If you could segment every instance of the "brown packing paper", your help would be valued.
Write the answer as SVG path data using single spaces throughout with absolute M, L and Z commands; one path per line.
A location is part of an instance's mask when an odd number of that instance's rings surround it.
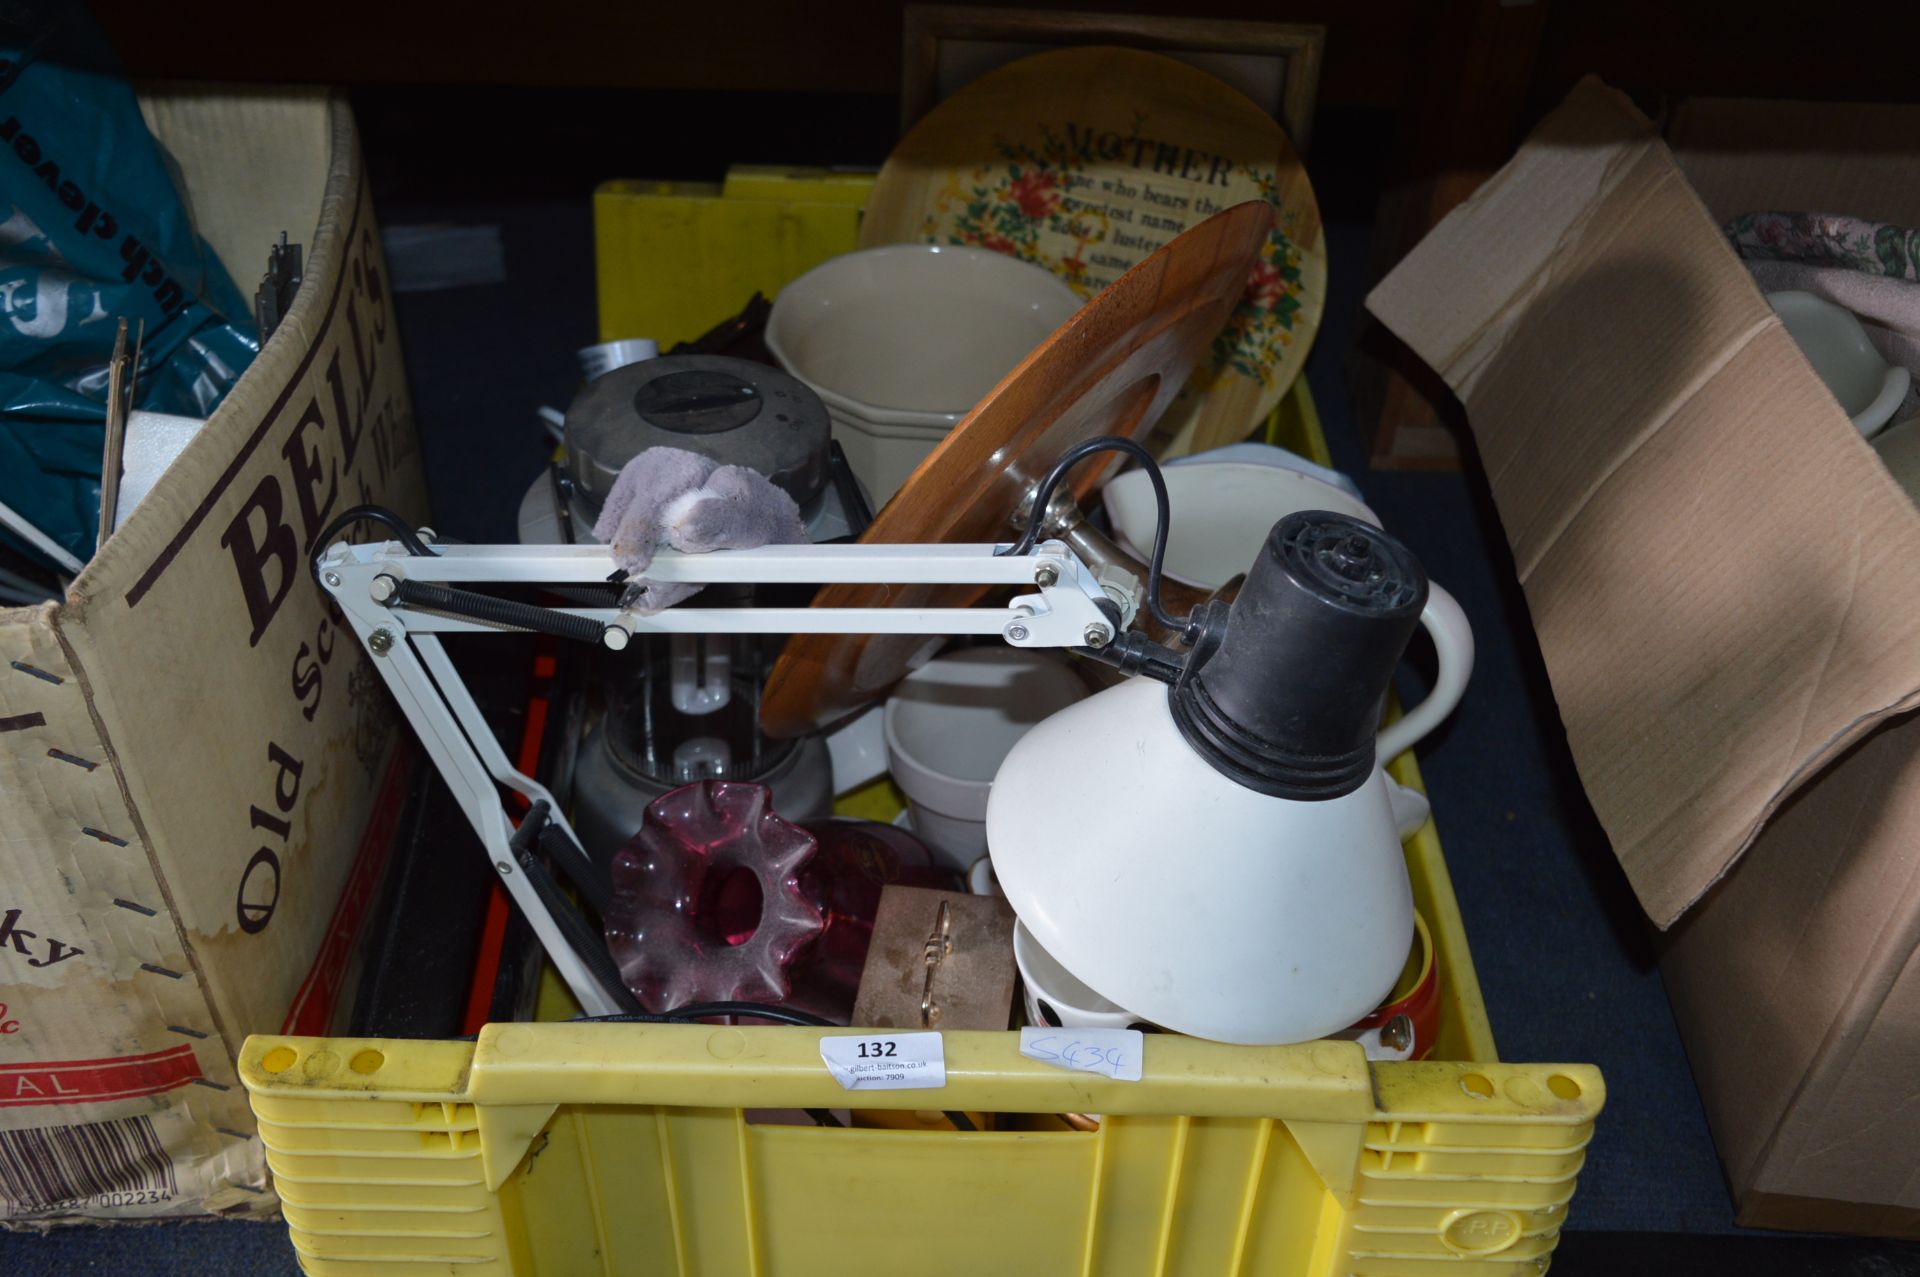
M 1852 1201 L 1920 1205 L 1920 1178 L 1912 1161 L 1920 1120 L 1914 1113 L 1915 1069 L 1920 1057 L 1920 953 L 1913 923 L 1920 913 L 1912 879 L 1906 883 L 1898 923 L 1873 936 L 1875 966 L 1841 1006 L 1841 1015 L 1823 1042 L 1816 1068 L 1803 1080 L 1787 1120 L 1781 1123 L 1753 1185 L 1758 1189 L 1796 1195 L 1818 1195 Z M 1887 1156 L 1888 1147 L 1906 1149 L 1906 1156 Z
M 1912 1064 L 1920 1055 L 1912 966 L 1920 935 L 1920 860 L 1908 853 L 1920 823 L 1920 723 L 1904 718 L 1871 736 L 1782 807 L 1733 874 L 1676 928 L 1662 966 L 1728 1173 L 1736 1185 L 1804 1196 L 1920 1205 L 1914 1184 L 1920 1140 L 1920 1114 L 1901 1102 L 1912 1092 Z M 1890 1158 L 1887 1149 L 1904 1147 L 1908 1155 Z
M 1910 642 L 1911 616 L 1920 615 L 1920 516 L 1851 428 L 1738 265 L 1648 122 L 1619 95 L 1589 81 L 1549 118 L 1512 163 L 1442 223 L 1373 294 L 1368 305 L 1452 384 L 1466 405 L 1510 540 L 1583 782 L 1641 901 L 1656 922 L 1668 927 L 1740 856 L 1779 802 L 1883 718 L 1920 700 L 1920 651 Z
M 1920 1048 L 1920 856 L 1920 725 L 1909 715 L 1883 726 L 1784 806 L 1743 860 L 1741 870 L 1681 925 L 1663 966 L 1678 1010 L 1691 1027 L 1690 1049 L 1740 1194 L 1743 1224 L 1920 1235 L 1920 1118 L 1907 1101 Z M 1717 223 L 1757 209 L 1841 210 L 1903 226 L 1920 225 L 1920 107 L 1704 100 L 1681 105 L 1668 134 L 1679 164 Z
M 1589 81 L 1546 121 L 1508 167 L 1441 226 L 1372 296 L 1372 309 L 1443 374 L 1465 402 L 1528 599 L 1572 751 L 1591 799 L 1644 906 L 1671 933 L 1661 964 L 1713 1129 L 1747 1224 L 1920 1233 L 1920 1113 L 1911 1102 L 1920 1024 L 1920 721 L 1903 713 L 1920 685 L 1920 649 L 1909 638 L 1919 584 L 1920 518 L 1819 384 L 1717 232 L 1727 218 L 1758 209 L 1841 211 L 1920 225 L 1920 113 L 1914 109 L 1699 102 L 1676 113 L 1675 157 L 1624 99 Z
M 1807 1232 L 1840 1232 L 1876 1237 L 1920 1237 L 1920 1209 L 1838 1202 L 1832 1199 L 1761 1193 L 1749 1193 L 1742 1198 L 1737 1220 L 1741 1226 Z

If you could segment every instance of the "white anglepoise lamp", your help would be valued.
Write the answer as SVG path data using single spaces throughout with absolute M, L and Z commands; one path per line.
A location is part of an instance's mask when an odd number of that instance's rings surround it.
M 1411 555 L 1386 533 L 1343 515 L 1303 511 L 1276 524 L 1232 606 L 1210 605 L 1194 618 L 1192 654 L 1159 664 L 1156 678 L 1136 677 L 1041 721 L 1006 757 L 994 781 L 986 821 L 997 880 L 1026 928 L 1054 960 L 1098 994 L 1165 1028 L 1222 1041 L 1257 1045 L 1309 1040 L 1342 1030 L 1381 1003 L 1402 967 L 1414 932 L 1413 906 L 1390 782 L 1379 765 L 1429 730 L 1456 704 L 1472 662 L 1472 636 L 1456 603 L 1427 581 Z M 1376 741 L 1374 733 L 1390 678 L 1415 625 L 1425 621 L 1437 644 L 1441 671 L 1433 695 Z

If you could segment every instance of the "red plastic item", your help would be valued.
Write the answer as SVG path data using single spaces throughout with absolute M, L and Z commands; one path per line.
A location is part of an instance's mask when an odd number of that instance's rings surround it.
M 1404 1015 L 1410 1020 L 1413 1032 L 1413 1049 L 1409 1058 L 1424 1061 L 1433 1049 L 1439 1029 L 1442 1010 L 1436 950 L 1425 920 L 1416 914 L 1416 956 L 1386 1003 L 1353 1025 L 1343 1037 L 1381 1028 L 1397 1016 Z
M 473 1036 L 488 1021 L 498 980 L 510 910 L 510 900 L 497 877 L 491 883 L 478 946 L 470 979 L 462 1032 Z M 553 640 L 542 639 L 533 663 L 532 684 L 516 765 L 526 775 L 536 775 L 549 717 L 551 686 L 557 672 L 557 660 L 549 649 Z M 511 793 L 507 800 L 517 819 L 529 807 L 523 795 Z

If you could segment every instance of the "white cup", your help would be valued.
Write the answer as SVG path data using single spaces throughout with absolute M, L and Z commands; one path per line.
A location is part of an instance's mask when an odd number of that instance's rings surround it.
M 1006 647 L 965 648 L 929 662 L 904 679 L 886 703 L 883 726 L 892 776 L 909 800 L 913 827 L 944 867 L 962 874 L 987 851 L 985 817 L 992 780 L 1006 754 L 1035 724 L 1087 696 L 1087 687 L 1065 661 L 1046 653 Z
M 1274 465 L 1238 462 L 1198 463 L 1163 468 L 1171 515 L 1164 571 L 1168 578 L 1193 586 L 1214 590 L 1249 570 L 1275 523 L 1288 514 L 1306 510 L 1330 510 L 1378 527 L 1382 524 L 1376 513 L 1344 489 L 1299 471 Z M 1383 762 L 1402 752 L 1438 724 L 1457 705 L 1473 662 L 1472 632 L 1459 606 L 1441 586 L 1430 582 L 1429 602 L 1421 618 L 1440 656 L 1439 680 L 1421 704 L 1381 732 L 1379 753 Z M 1145 563 L 1157 524 L 1157 506 L 1147 472 L 1138 468 L 1115 477 L 1101 492 L 1118 542 Z
M 1192 586 L 1215 589 L 1249 570 L 1274 524 L 1285 515 L 1305 510 L 1328 510 L 1380 527 L 1378 515 L 1348 491 L 1310 475 L 1281 466 L 1240 461 L 1196 462 L 1163 468 L 1171 515 L 1164 569 L 1168 578 Z M 1117 540 L 1145 564 L 1157 526 L 1157 506 L 1148 472 L 1137 468 L 1114 477 L 1101 492 Z
M 966 875 L 968 889 L 973 895 L 1004 898 L 998 886 L 997 879 L 993 871 L 990 855 L 983 855 L 973 862 Z

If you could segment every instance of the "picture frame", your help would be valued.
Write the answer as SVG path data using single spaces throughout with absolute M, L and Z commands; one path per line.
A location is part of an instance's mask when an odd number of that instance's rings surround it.
M 904 9 L 900 128 L 903 136 L 934 105 L 984 73 L 1009 61 L 1053 48 L 1094 44 L 1130 46 L 1164 54 L 1206 70 L 1247 94 L 1282 125 L 1299 154 L 1307 153 L 1325 37 L 1324 26 L 1225 19 L 937 4 L 910 4 Z

